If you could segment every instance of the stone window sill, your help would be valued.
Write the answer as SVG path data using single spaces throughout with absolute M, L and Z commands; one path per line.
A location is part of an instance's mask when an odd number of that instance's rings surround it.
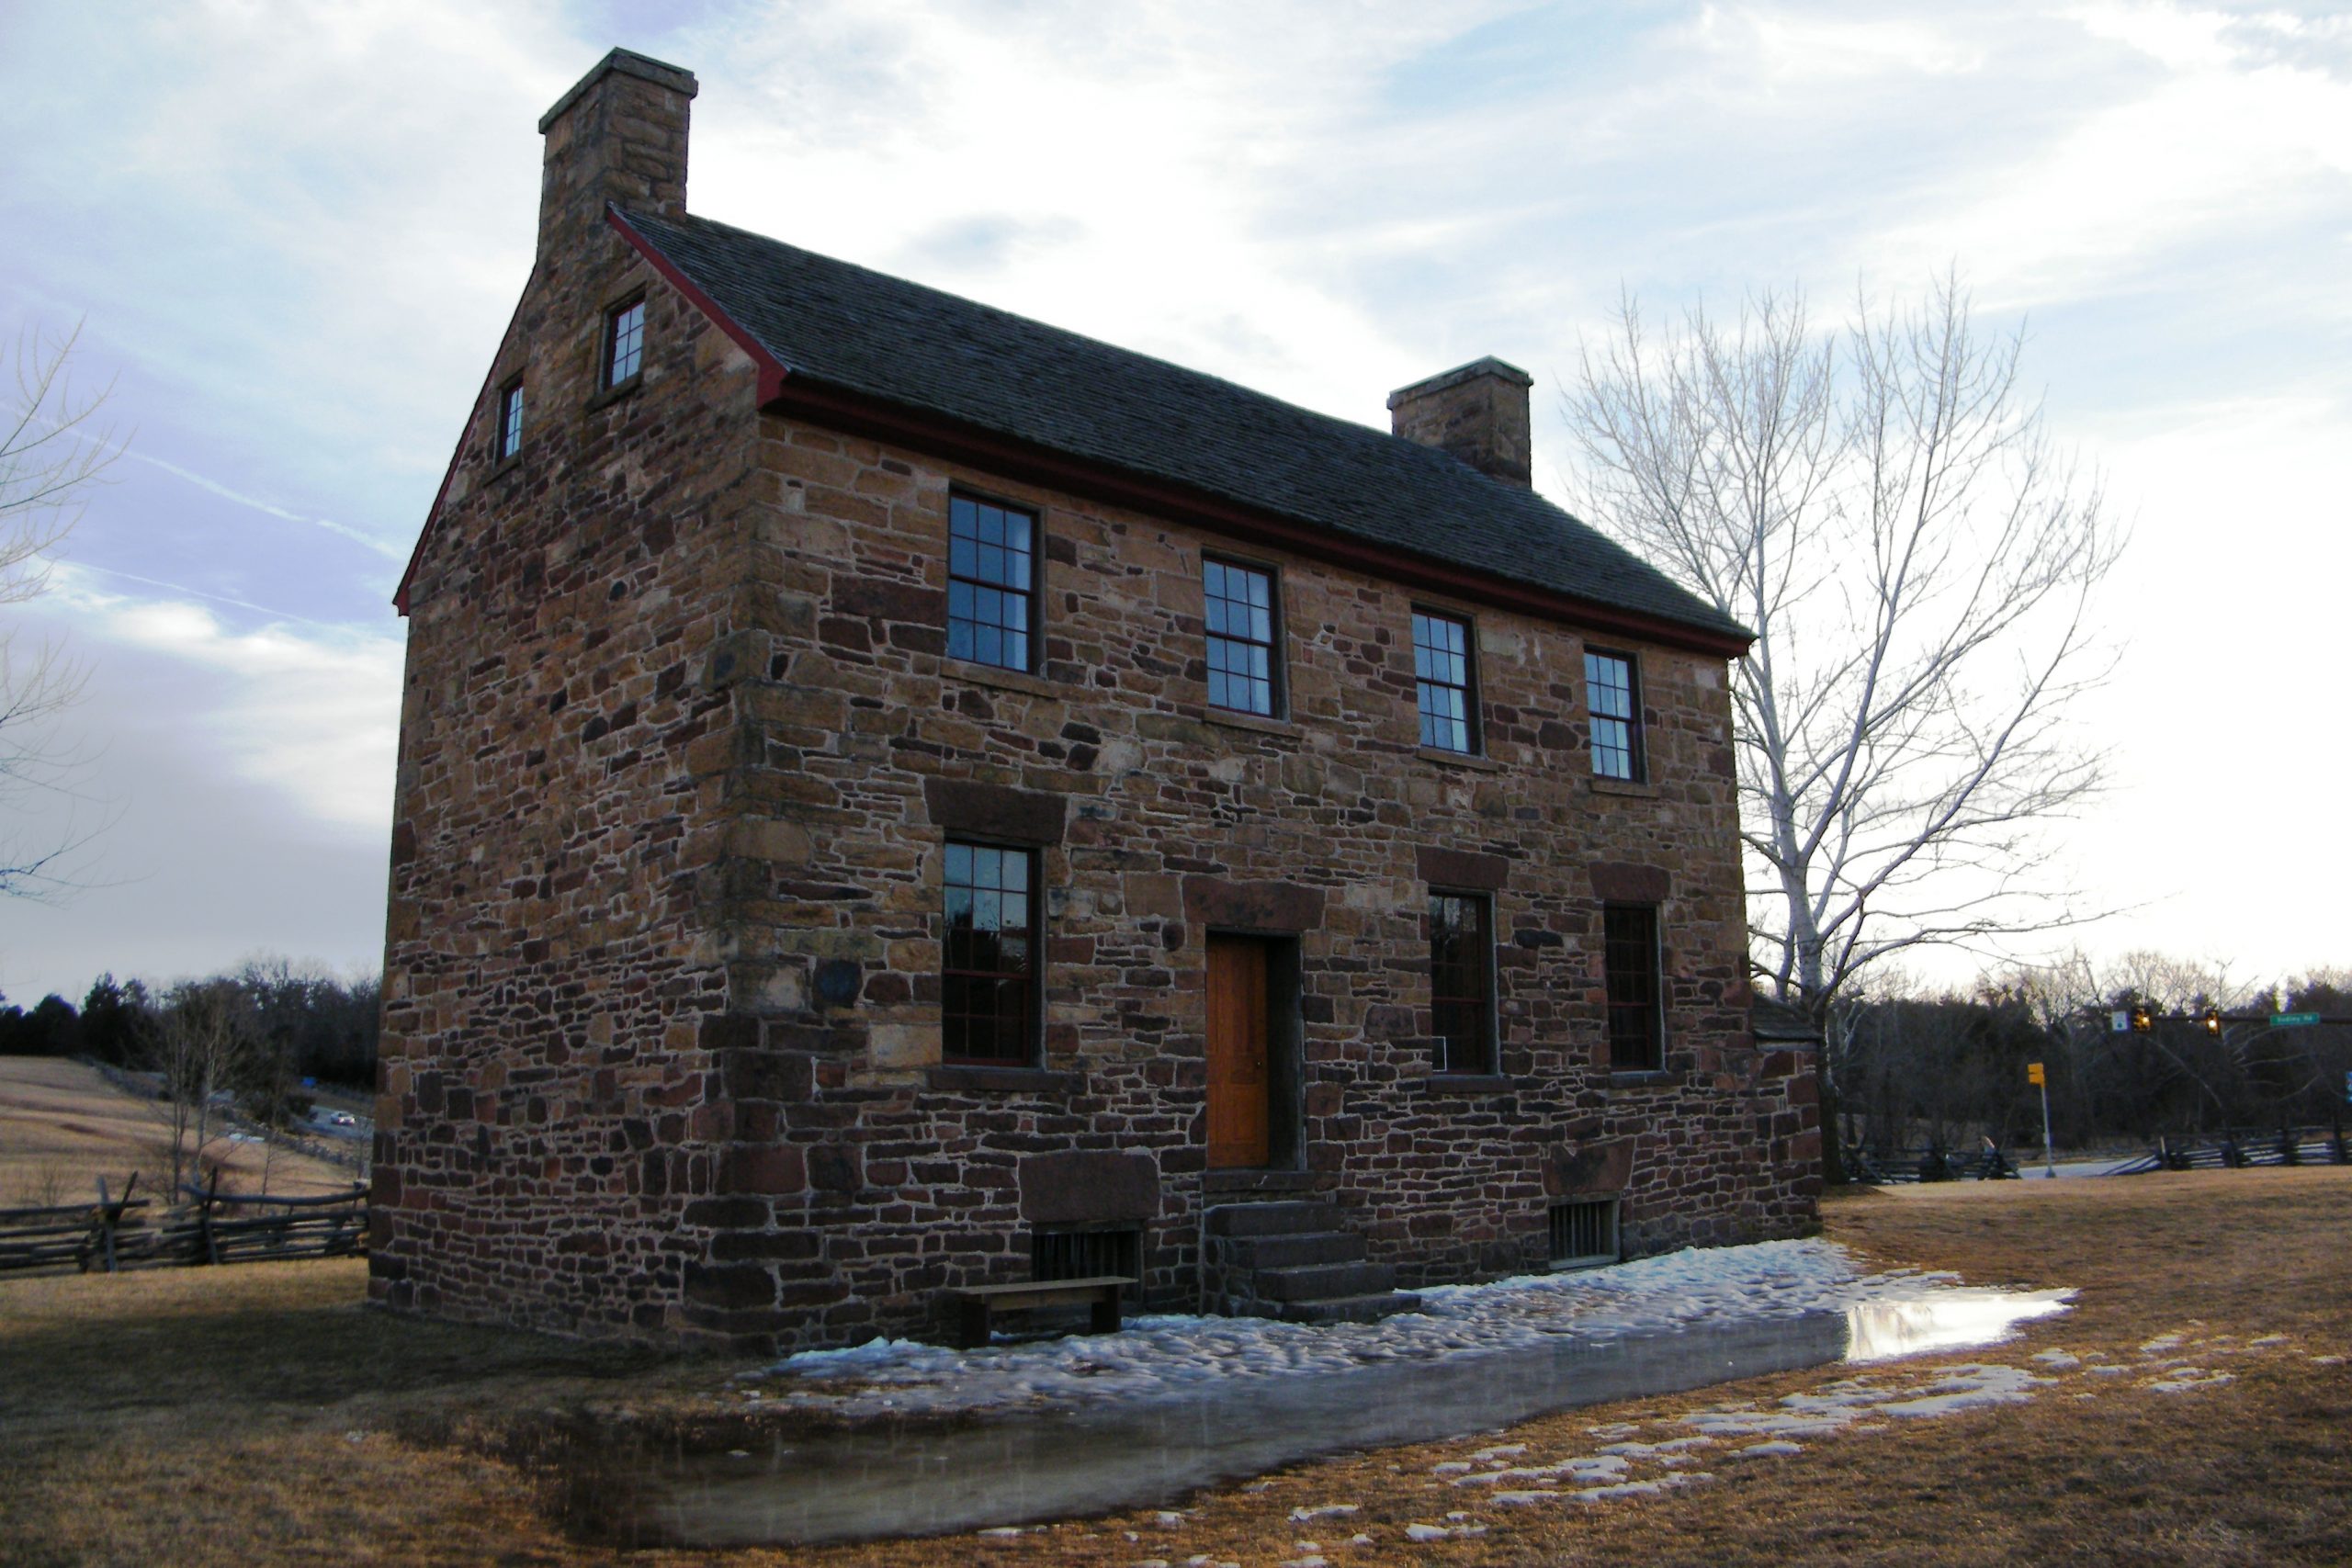
M 944 674 L 974 684 L 1040 697 L 1055 697 L 1066 694 L 1058 684 L 1033 673 L 949 658 L 944 664 Z
M 523 457 L 523 450 L 519 448 L 503 458 L 495 459 L 488 477 L 493 480 L 502 479 L 520 468 Z
M 641 371 L 626 379 L 593 394 L 586 405 L 588 411 L 594 412 L 639 392 L 643 384 L 643 373 Z
M 1588 781 L 1593 794 L 1655 800 L 1658 795 L 1657 786 L 1652 784 L 1595 776 Z
M 1515 1081 L 1506 1074 L 1432 1073 L 1421 1080 L 1422 1093 L 1445 1095 L 1476 1095 L 1510 1092 L 1517 1087 Z
M 1678 1086 L 1681 1081 L 1681 1075 L 1672 1070 L 1611 1071 L 1609 1075 L 1609 1086 L 1612 1090 L 1624 1089 L 1664 1089 Z
M 1418 747 L 1416 753 L 1420 760 L 1443 765 L 1487 773 L 1498 773 L 1504 771 L 1504 764 L 1490 757 L 1476 753 L 1460 752 L 1428 747 Z
M 1301 733 L 1298 725 L 1288 719 L 1212 706 L 1204 707 L 1203 716 L 1207 723 L 1273 736 L 1296 739 Z
M 987 1093 L 1067 1095 L 1081 1092 L 1085 1081 L 1081 1073 L 1036 1068 L 971 1065 L 943 1065 L 929 1068 L 925 1078 L 932 1089 Z

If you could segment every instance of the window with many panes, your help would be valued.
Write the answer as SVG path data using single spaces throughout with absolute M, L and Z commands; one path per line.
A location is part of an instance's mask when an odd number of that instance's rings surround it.
M 494 456 L 499 462 L 513 457 L 519 452 L 522 439 L 524 411 L 524 383 L 518 376 L 501 389 L 498 401 L 494 442 Z
M 642 367 L 646 323 L 646 304 L 642 297 L 607 312 L 604 346 L 604 386 L 608 389 L 623 384 L 639 375 Z
M 1020 509 L 961 495 L 950 500 L 948 653 L 953 657 L 1005 669 L 1025 671 L 1031 668 L 1036 527 L 1035 515 Z
M 1481 1073 L 1492 1070 L 1493 1009 L 1492 1004 L 1493 959 L 1489 902 L 1484 896 L 1430 891 L 1428 903 L 1435 1066 L 1439 1072 Z
M 1037 1016 L 1038 933 L 1035 851 L 951 841 L 944 848 L 944 938 L 942 963 L 943 1057 L 950 1063 L 1026 1066 L 1034 1062 Z
M 1204 564 L 1208 702 L 1214 706 L 1270 716 L 1277 711 L 1279 662 L 1276 657 L 1277 615 L 1273 580 L 1271 572 L 1206 558 Z
M 1634 782 L 1641 778 L 1643 764 L 1635 667 L 1631 656 L 1601 650 L 1589 650 L 1585 655 L 1593 765 L 1597 776 Z
M 1475 720 L 1475 676 L 1470 624 L 1466 620 L 1436 613 L 1414 612 L 1412 620 L 1420 745 L 1433 749 L 1466 753 L 1476 751 L 1477 740 Z
M 1611 1068 L 1618 1072 L 1657 1070 L 1663 1066 L 1662 980 L 1657 911 L 1654 906 L 1613 904 L 1604 905 L 1604 961 Z

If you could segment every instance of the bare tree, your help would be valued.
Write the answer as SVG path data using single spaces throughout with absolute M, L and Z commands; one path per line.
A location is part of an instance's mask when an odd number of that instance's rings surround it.
M 215 1136 L 216 1123 L 226 1123 L 225 1108 L 251 1064 L 254 1047 L 242 996 L 233 981 L 217 979 L 176 986 L 167 998 L 153 1035 L 156 1068 L 161 1072 L 166 1101 L 164 1111 L 170 1131 L 171 1190 L 175 1199 L 187 1176 L 201 1179 L 208 1147 Z
M 0 611 L 37 599 L 50 586 L 55 551 L 78 519 L 81 499 L 119 453 L 119 442 L 93 423 L 106 392 L 85 393 L 74 388 L 69 369 L 79 328 L 55 339 L 27 328 L 6 354 L 15 389 L 0 384 Z M 9 621 L 0 618 L 0 895 L 30 897 L 52 896 L 70 885 L 66 859 L 97 830 L 68 812 L 61 824 L 31 831 L 22 826 L 28 805 L 38 795 L 73 796 L 86 759 L 57 734 L 56 720 L 81 694 L 85 674 L 54 641 L 26 642 Z
M 1978 948 L 2085 918 L 2041 873 L 2034 829 L 2080 806 L 2101 784 L 2101 759 L 2064 729 L 2066 707 L 2113 667 L 2089 615 L 2093 593 L 2121 547 L 2096 482 L 2052 448 L 2018 377 L 2023 332 L 1988 340 L 1974 329 L 1967 293 L 1948 275 L 1914 304 L 1882 310 L 1864 299 L 1843 332 L 1816 333 L 1800 296 L 1754 298 L 1728 326 L 1694 309 L 1672 333 L 1654 337 L 1629 298 L 1606 344 L 1587 349 L 1564 408 L 1581 449 L 1580 500 L 1597 522 L 1757 634 L 1733 687 L 1755 966 L 1785 1000 L 1828 1024 L 1840 988 L 1889 957 L 1932 943 Z

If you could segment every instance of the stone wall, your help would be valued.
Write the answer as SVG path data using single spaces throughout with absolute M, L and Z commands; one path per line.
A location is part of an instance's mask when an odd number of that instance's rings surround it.
M 1147 1264 L 1150 1298 L 1174 1307 L 1198 1301 L 1204 1172 L 1204 945 L 1213 928 L 1295 936 L 1300 976 L 1304 1185 L 1334 1200 L 1408 1285 L 1543 1265 L 1548 1203 L 1590 1191 L 1621 1193 L 1631 1251 L 1793 1234 L 1812 1220 L 1816 1134 L 1809 1075 L 1750 1043 L 1724 663 L 1611 637 L 1640 657 L 1651 780 L 1633 786 L 1590 777 L 1579 637 L 1564 627 L 1412 593 L 1394 584 L 769 414 L 763 417 L 747 657 L 746 708 L 761 746 L 742 778 L 744 854 L 728 873 L 736 1048 L 781 1090 L 736 1111 L 766 1174 L 727 1212 L 730 1327 L 747 1331 L 773 1306 L 784 1338 L 811 1344 L 922 1327 L 936 1287 L 1026 1278 L 1023 1162 L 1067 1150 L 1146 1152 L 1159 1175 Z M 1048 925 L 1044 1070 L 1000 1072 L 939 1066 L 940 848 L 949 833 L 978 829 L 1040 848 Z M 943 657 L 948 495 L 958 488 L 1035 508 L 1044 526 L 1043 656 L 1035 675 L 993 671 Z M 1432 1075 L 1423 903 L 1430 882 L 1492 890 L 1498 942 L 1499 1073 L 1466 1081 Z M 1283 593 L 1290 716 L 1269 722 L 1205 708 L 1200 558 L 1204 547 L 1274 568 Z M 1667 1071 L 1613 1076 L 1605 1056 L 1600 919 L 1604 897 L 1659 903 L 1668 979 Z M 1419 750 L 1408 615 L 1433 602 L 1477 625 L 1487 755 L 1467 760 Z
M 741 351 L 663 284 L 605 221 L 595 183 L 568 167 L 574 145 L 560 125 L 550 141 L 547 245 L 474 408 L 405 592 L 410 619 L 390 878 L 370 1298 L 389 1306 L 599 1335 L 665 1337 L 685 1329 L 688 1275 L 708 1254 L 690 1211 L 718 1192 L 729 1125 L 704 1034 L 726 1007 L 726 970 L 713 919 L 740 731 L 733 694 L 711 656 L 738 615 L 744 570 L 741 517 L 754 485 L 755 371 Z M 635 386 L 607 392 L 598 380 L 604 310 L 642 290 L 649 301 L 648 360 Z M 683 149 L 684 96 L 625 79 L 630 101 L 586 106 L 654 141 L 665 113 Z M 497 389 L 524 376 L 526 429 L 520 455 L 501 464 L 491 445 Z

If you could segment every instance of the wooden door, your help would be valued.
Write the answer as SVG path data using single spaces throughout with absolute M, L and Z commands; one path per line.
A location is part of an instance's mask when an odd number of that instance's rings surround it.
M 1207 1165 L 1213 1168 L 1262 1168 L 1270 1160 L 1270 1112 L 1268 977 L 1267 948 L 1263 942 L 1244 938 L 1210 935 L 1207 944 Z

